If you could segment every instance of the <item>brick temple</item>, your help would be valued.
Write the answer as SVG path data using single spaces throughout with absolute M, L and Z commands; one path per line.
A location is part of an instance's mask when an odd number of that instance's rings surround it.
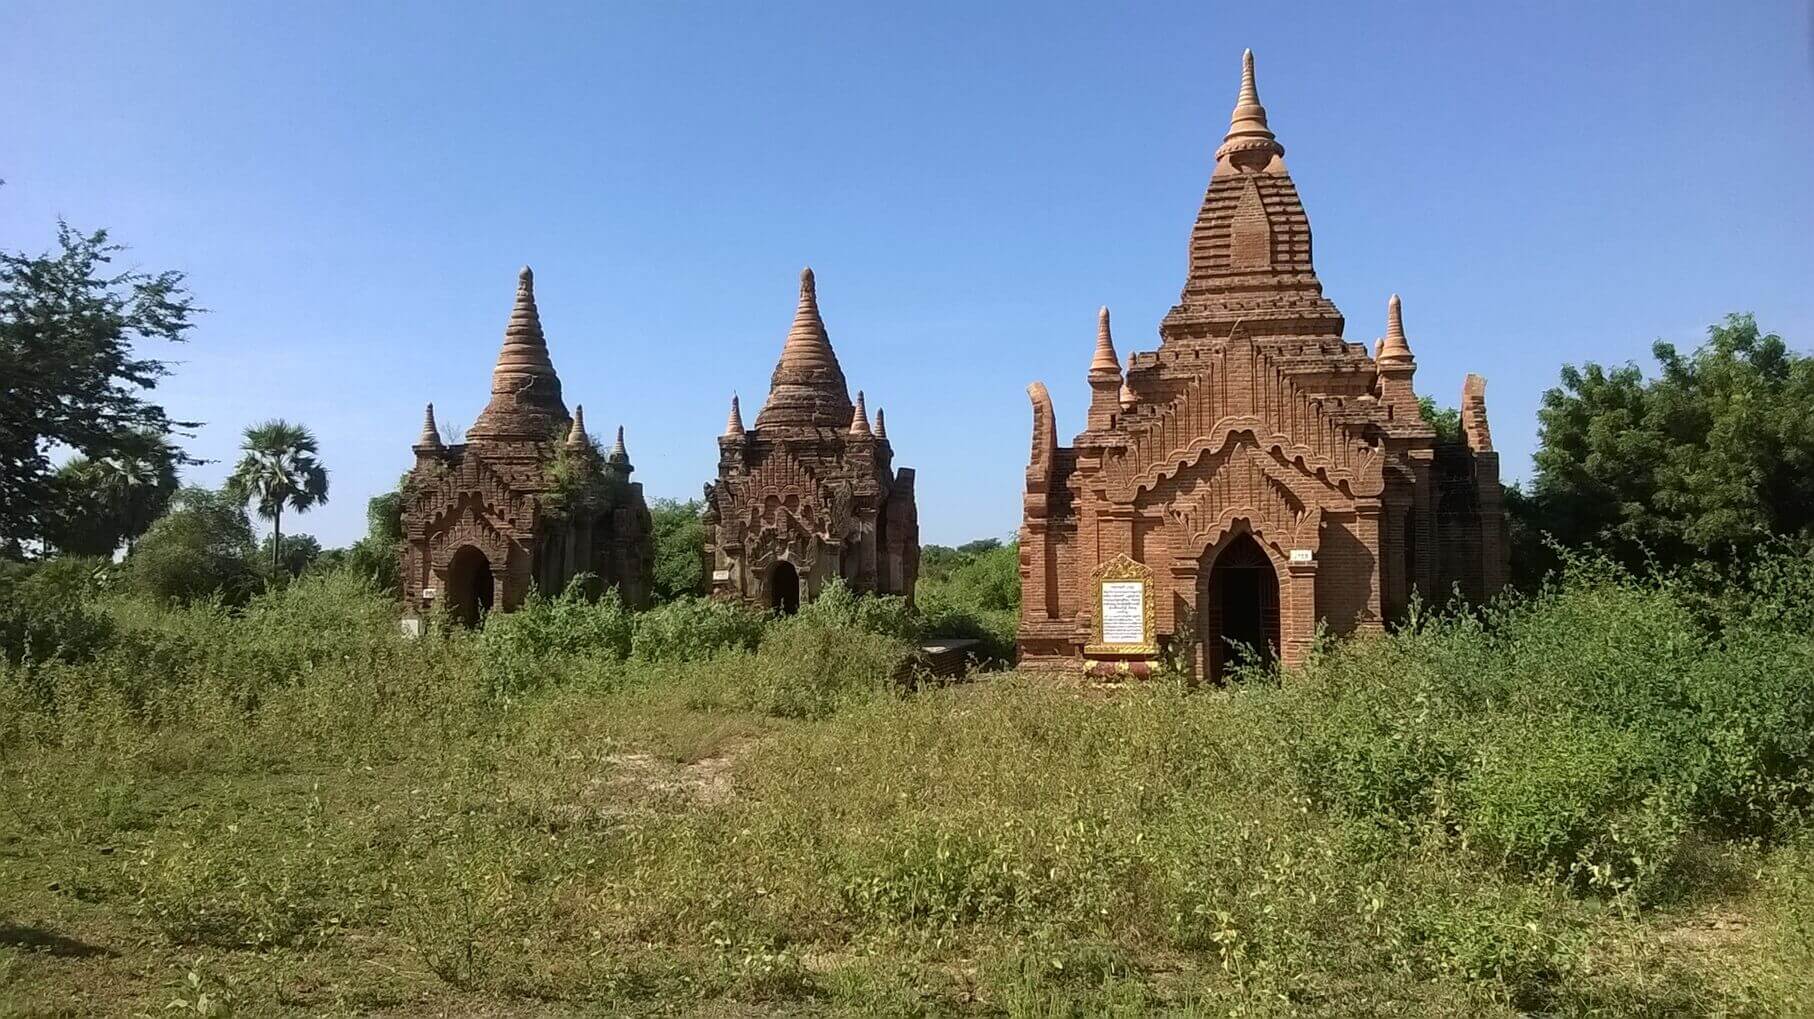
M 455 619 L 474 624 L 486 611 L 515 609 L 532 589 L 559 593 L 576 574 L 592 574 L 602 586 L 617 588 L 631 606 L 646 605 L 652 586 L 651 522 L 640 484 L 629 481 L 633 470 L 619 427 L 615 447 L 602 455 L 585 429 L 582 407 L 569 415 L 543 332 L 529 268 L 522 269 L 503 344 L 492 374 L 490 400 L 458 445 L 442 442 L 429 404 L 421 434 L 414 445 L 415 465 L 405 478 L 403 524 L 407 544 L 401 561 L 406 615 L 419 618 L 440 602 Z
M 1438 601 L 1454 587 L 1477 599 L 1503 586 L 1508 552 L 1497 461 L 1487 427 L 1483 379 L 1469 375 L 1462 391 L 1460 441 L 1442 441 L 1421 416 L 1413 382 L 1415 363 L 1396 295 L 1387 304 L 1385 334 L 1372 349 L 1343 339 L 1344 316 L 1324 295 L 1313 265 L 1309 221 L 1257 94 L 1250 51 L 1232 118 L 1191 233 L 1183 294 L 1161 322 L 1158 349 L 1130 354 L 1123 370 L 1103 308 L 1087 373 L 1090 397 L 1086 427 L 1069 446 L 1058 446 L 1051 401 L 1043 384 L 1032 384 L 1033 444 L 1026 479 L 1020 558 L 1023 597 L 1017 644 L 1023 664 L 1142 670 L 1166 647 L 1189 650 L 1199 676 L 1221 679 L 1239 645 L 1290 664 L 1302 660 L 1320 622 L 1334 635 L 1376 631 L 1404 612 L 1414 593 Z
M 854 591 L 912 597 L 920 558 L 913 469 L 895 467 L 880 407 L 871 426 L 860 391 L 854 404 L 819 310 L 813 272 L 803 270 L 796 314 L 773 373 L 768 397 L 752 428 L 745 429 L 737 398 L 733 395 L 726 429 L 719 438 L 719 479 L 704 488 L 711 595 L 788 613 L 819 593 L 832 578 L 842 578 Z

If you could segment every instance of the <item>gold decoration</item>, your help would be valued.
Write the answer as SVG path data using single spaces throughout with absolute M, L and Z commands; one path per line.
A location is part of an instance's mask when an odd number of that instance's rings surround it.
M 1085 654 L 1136 657 L 1153 657 L 1158 655 L 1151 569 L 1123 553 L 1095 568 L 1091 576 L 1095 591 L 1094 616 L 1094 642 L 1084 648 Z M 1142 638 L 1138 643 L 1109 643 L 1105 641 L 1103 602 L 1104 589 L 1107 584 L 1137 582 L 1141 588 Z

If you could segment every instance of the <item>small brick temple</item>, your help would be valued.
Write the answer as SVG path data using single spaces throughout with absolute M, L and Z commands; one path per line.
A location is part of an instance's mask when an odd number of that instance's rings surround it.
M 602 456 L 584 426 L 583 407 L 568 413 L 540 321 L 530 268 L 522 270 L 502 347 L 492 374 L 490 400 L 458 445 L 442 442 L 430 403 L 404 486 L 402 579 L 406 618 L 420 619 L 439 601 L 456 620 L 474 624 L 486 611 L 515 609 L 532 588 L 557 594 L 578 574 L 591 573 L 603 587 L 616 587 L 630 606 L 646 605 L 652 588 L 651 521 L 640 484 L 629 481 L 633 471 L 620 426 L 614 447 Z
M 801 273 L 797 310 L 773 374 L 767 399 L 752 428 L 745 429 L 735 394 L 726 427 L 719 439 L 719 479 L 704 486 L 711 596 L 789 613 L 818 594 L 832 578 L 841 578 L 856 592 L 912 597 L 919 564 L 919 540 L 913 469 L 892 467 L 893 453 L 880 407 L 871 426 L 861 391 L 854 404 L 819 310 L 814 276 L 810 267 Z
M 1032 384 L 1033 436 L 1020 537 L 1022 604 L 1017 640 L 1022 664 L 1144 671 L 1164 649 L 1187 650 L 1199 676 L 1222 679 L 1238 645 L 1292 664 L 1303 659 L 1320 622 L 1334 635 L 1377 630 L 1405 611 L 1413 594 L 1439 600 L 1454 586 L 1477 599 L 1503 586 L 1508 553 L 1498 466 L 1486 420 L 1483 379 L 1470 374 L 1462 388 L 1460 440 L 1442 441 L 1422 416 L 1413 383 L 1415 365 L 1396 294 L 1388 301 L 1385 334 L 1372 349 L 1343 339 L 1344 320 L 1315 275 L 1308 218 L 1259 99 L 1251 51 L 1245 55 L 1239 95 L 1190 238 L 1183 295 L 1161 322 L 1158 349 L 1130 354 L 1123 371 L 1103 308 L 1087 376 L 1091 395 L 1086 427 L 1069 446 L 1058 446 L 1051 400 L 1043 383 Z

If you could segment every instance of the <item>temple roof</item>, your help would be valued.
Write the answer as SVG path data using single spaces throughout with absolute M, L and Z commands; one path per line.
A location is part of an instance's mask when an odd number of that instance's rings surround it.
M 1189 244 L 1187 278 L 1179 300 L 1160 326 L 1167 344 L 1225 340 L 1238 320 L 1256 337 L 1340 338 L 1344 324 L 1339 310 L 1324 296 L 1312 262 L 1311 232 L 1306 212 L 1283 160 L 1284 149 L 1273 133 L 1257 90 L 1251 53 L 1244 54 L 1240 89 Z
M 800 294 L 796 314 L 772 377 L 769 395 L 754 424 L 757 430 L 775 427 L 819 427 L 848 429 L 854 410 L 843 373 L 835 355 L 817 305 L 814 272 L 809 267 L 801 272 Z
M 526 266 L 519 273 L 515 299 L 492 378 L 490 400 L 466 435 L 469 443 L 482 443 L 488 440 L 543 440 L 552 438 L 570 420 L 562 398 L 560 382 L 550 358 L 534 296 L 532 270 Z

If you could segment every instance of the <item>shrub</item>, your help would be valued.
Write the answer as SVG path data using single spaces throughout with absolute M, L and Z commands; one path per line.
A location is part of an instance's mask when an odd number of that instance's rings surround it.
M 483 656 L 486 688 L 494 695 L 522 694 L 559 681 L 573 660 L 622 661 L 631 653 L 633 620 L 615 588 L 594 601 L 584 595 L 590 576 L 575 577 L 561 594 L 552 598 L 533 592 L 516 612 L 496 614 L 488 619 L 480 637 Z
M 697 596 L 680 598 L 635 615 L 629 651 L 638 659 L 646 661 L 679 662 L 703 661 L 726 651 L 755 648 L 761 639 L 767 615 L 742 605 L 716 601 Z

